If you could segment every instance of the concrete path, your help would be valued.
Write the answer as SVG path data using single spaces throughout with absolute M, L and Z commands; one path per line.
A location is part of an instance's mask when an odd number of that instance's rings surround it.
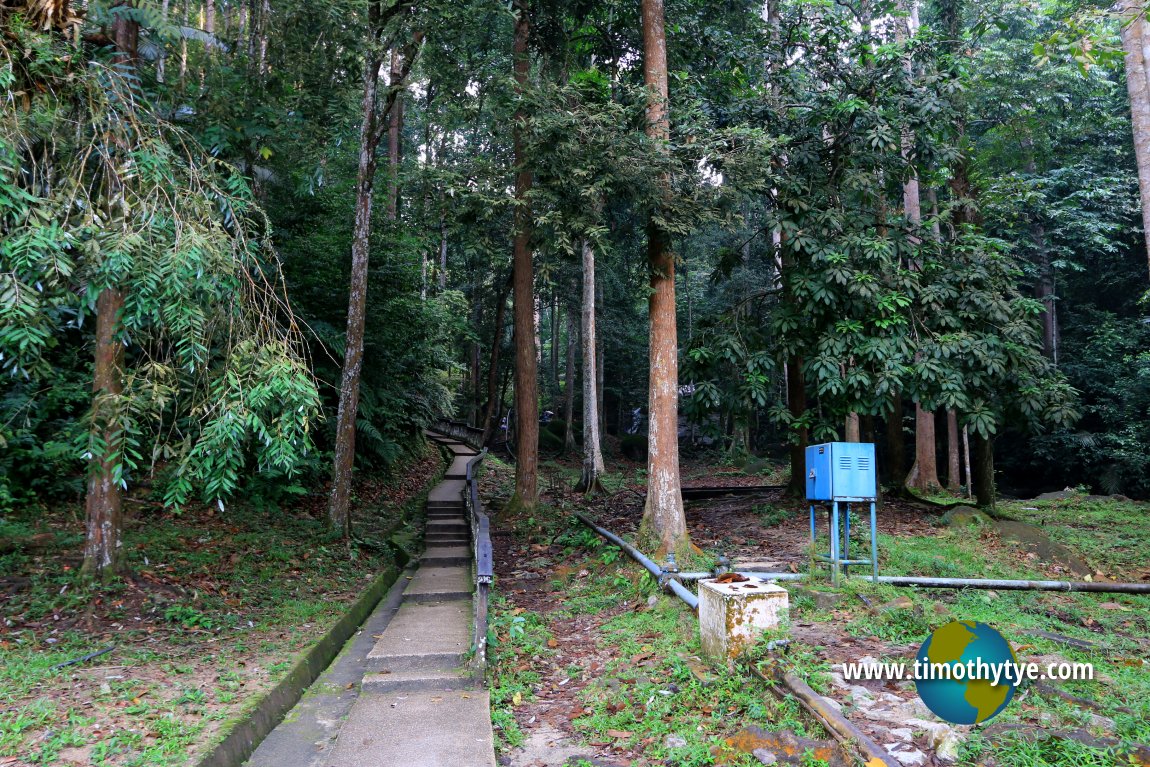
M 443 481 L 428 494 L 425 548 L 417 569 L 405 573 L 361 631 L 286 718 L 259 747 L 247 765 L 257 767 L 495 767 L 489 695 L 465 663 L 473 642 L 473 555 L 463 499 L 466 465 L 476 451 L 451 438 L 428 434 L 456 455 Z

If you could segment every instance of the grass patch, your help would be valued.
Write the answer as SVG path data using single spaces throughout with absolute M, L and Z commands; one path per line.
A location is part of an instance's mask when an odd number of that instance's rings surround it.
M 222 728 L 283 677 L 297 654 L 319 637 L 382 571 L 395 567 L 390 548 L 369 546 L 349 550 L 328 531 L 321 496 L 310 500 L 318 513 L 307 514 L 307 504 L 291 509 L 233 504 L 223 514 L 211 508 L 187 509 L 181 514 L 145 510 L 129 522 L 124 538 L 127 575 L 99 588 L 79 578 L 79 547 L 13 553 L 0 557 L 0 573 L 11 579 L 0 634 L 0 762 L 11 756 L 30 764 L 58 764 L 66 759 L 86 764 L 148 767 L 180 764 L 218 737 Z M 438 454 L 427 454 L 410 466 L 411 476 L 369 477 L 358 483 L 357 529 L 370 533 L 391 529 L 421 505 L 421 490 L 440 465 Z M 58 539 L 77 539 L 82 518 L 69 508 L 37 510 Z M 86 662 L 57 667 L 110 646 L 111 652 Z

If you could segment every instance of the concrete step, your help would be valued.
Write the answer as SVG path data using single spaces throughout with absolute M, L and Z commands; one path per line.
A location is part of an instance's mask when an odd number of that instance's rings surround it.
M 361 685 L 364 692 L 424 691 L 442 691 L 471 689 L 474 685 L 474 679 L 471 674 L 453 668 L 436 671 L 410 671 L 383 673 L 366 673 Z
M 496 767 L 488 692 L 476 690 L 449 692 L 380 693 L 364 692 L 344 725 L 334 749 L 325 762 L 325 767 Z
M 462 521 L 458 521 L 447 519 L 428 519 L 425 530 L 427 534 L 444 533 L 455 533 L 465 535 L 469 534 L 470 529 L 469 525 Z
M 472 606 L 467 600 L 430 603 L 405 601 L 367 655 L 369 662 L 382 662 L 387 669 L 398 664 L 400 668 L 414 668 L 424 662 L 440 662 L 444 655 L 461 654 L 469 651 L 472 639 Z
M 436 520 L 442 520 L 466 523 L 467 521 L 465 511 L 461 508 L 429 508 L 427 511 L 427 518 L 429 521 Z
M 425 543 L 430 546 L 470 546 L 470 540 L 467 536 L 463 536 L 455 534 L 434 534 L 436 535 L 425 536 Z
M 473 581 L 470 565 L 452 565 L 435 567 L 421 566 L 404 591 L 404 601 L 429 602 L 453 600 L 470 600 L 473 592 Z
M 465 508 L 465 504 L 462 498 L 454 500 L 428 501 L 425 506 L 429 510 L 461 510 Z
M 452 565 L 462 565 L 469 564 L 473 558 L 473 553 L 470 546 L 462 545 L 445 546 L 441 545 L 434 545 L 427 548 L 421 557 L 420 562 L 422 567 L 434 567 Z

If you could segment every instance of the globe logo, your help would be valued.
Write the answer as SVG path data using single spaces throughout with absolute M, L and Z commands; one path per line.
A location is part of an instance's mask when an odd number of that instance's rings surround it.
M 917 692 L 928 708 L 940 718 L 954 724 L 970 725 L 987 721 L 1003 710 L 1013 697 L 1019 680 L 1017 659 L 1010 644 L 997 630 L 982 622 L 963 621 L 950 623 L 935 630 L 923 643 L 917 655 L 915 681 Z

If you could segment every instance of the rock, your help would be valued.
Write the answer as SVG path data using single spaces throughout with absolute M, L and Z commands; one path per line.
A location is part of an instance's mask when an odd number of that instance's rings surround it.
M 667 735 L 664 741 L 664 746 L 669 749 L 673 749 L 687 747 L 687 740 L 677 735 Z
M 1049 492 L 1038 495 L 1032 500 L 1039 501 L 1065 500 L 1077 494 L 1076 490 L 1072 488 L 1066 488 L 1060 491 Z
M 776 763 L 778 759 L 774 752 L 768 750 L 763 748 L 757 748 L 752 751 L 752 755 L 756 757 L 762 765 L 770 765 Z
M 981 511 L 973 507 L 964 505 L 952 508 L 948 511 L 938 520 L 937 524 L 950 527 L 989 526 L 992 522 L 991 518 Z
M 649 596 L 646 603 L 648 608 L 653 608 L 657 605 L 658 601 L 658 596 L 653 594 Z
M 1047 563 L 1061 566 L 1077 577 L 1092 576 L 1093 570 L 1079 555 L 1065 545 L 1053 541 L 1040 527 L 1027 523 L 1008 520 L 999 520 L 994 523 L 994 528 L 1003 539 L 1019 544 L 1027 553 Z
M 955 761 L 958 756 L 958 747 L 965 738 L 965 733 L 960 732 L 950 725 L 940 722 L 929 721 L 922 719 L 908 719 L 905 724 L 924 731 L 927 743 L 938 758 L 948 761 Z
M 1113 732 L 1115 728 L 1115 722 L 1112 718 L 1093 713 L 1089 715 L 1089 727 L 1099 729 L 1109 733 Z
M 906 728 L 890 728 L 888 731 L 892 736 L 901 741 L 909 741 L 913 740 L 913 730 Z
M 796 597 L 805 597 L 811 599 L 814 603 L 816 609 L 822 611 L 827 611 L 832 609 L 838 605 L 842 601 L 843 595 L 839 592 L 812 588 L 808 587 L 798 586 L 791 590 Z
M 888 751 L 898 762 L 906 767 L 916 767 L 927 763 L 927 757 L 923 752 L 906 744 L 898 743 L 893 743 L 888 746 Z
M 716 681 L 716 676 L 712 673 L 708 666 L 699 659 L 687 656 L 683 658 L 685 664 L 694 680 L 704 687 L 710 687 Z
M 61 762 L 79 765 L 87 765 L 91 763 L 91 758 L 92 746 L 84 746 L 82 747 L 70 747 L 62 749 L 59 753 L 58 757 Z

